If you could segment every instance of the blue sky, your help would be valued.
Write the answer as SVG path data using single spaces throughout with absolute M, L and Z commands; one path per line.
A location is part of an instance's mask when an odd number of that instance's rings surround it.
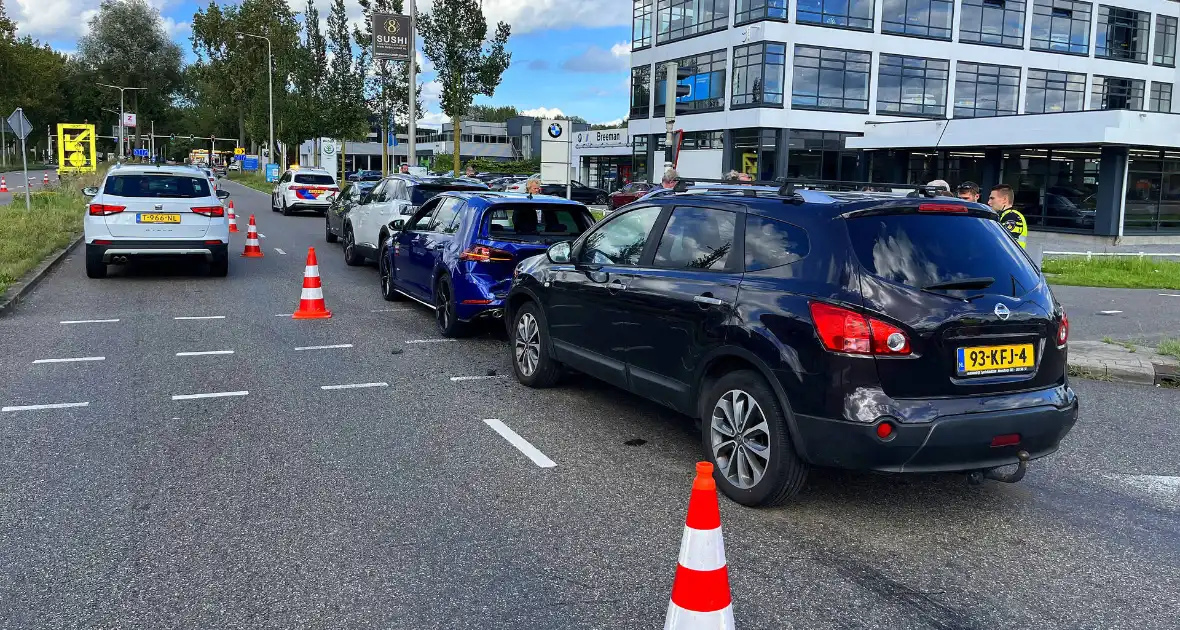
M 514 61 L 492 99 L 480 97 L 476 102 L 512 106 L 540 115 L 559 113 L 581 116 L 594 123 L 607 122 L 623 118 L 628 108 L 629 48 L 631 2 L 627 0 L 484 0 L 483 5 L 492 31 L 495 21 L 504 20 L 514 27 L 509 46 Z M 19 32 L 46 41 L 58 49 L 72 53 L 88 19 L 95 13 L 100 0 L 3 0 L 9 16 L 17 22 Z M 192 58 L 189 26 L 194 12 L 208 3 L 189 0 L 148 0 L 161 11 L 163 26 Z M 423 83 L 424 123 L 436 123 L 442 119 L 437 101 L 438 85 L 428 63 L 419 79 Z M 360 19 L 360 7 L 355 0 L 345 0 L 351 19 Z M 302 11 L 307 0 L 288 0 L 295 11 Z M 315 0 L 324 17 L 331 0 Z M 428 8 L 431 0 L 419 0 L 419 9 Z M 234 0 L 220 0 L 222 4 L 232 4 Z

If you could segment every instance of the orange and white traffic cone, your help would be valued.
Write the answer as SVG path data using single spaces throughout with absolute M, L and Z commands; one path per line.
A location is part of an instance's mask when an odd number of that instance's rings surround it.
M 241 255 L 243 257 L 263 257 L 263 253 L 260 246 L 254 215 L 250 215 L 244 251 Z
M 303 285 L 299 307 L 291 316 L 295 319 L 318 319 L 329 318 L 333 315 L 326 308 L 319 272 L 318 262 L 315 254 L 314 247 L 309 247 L 308 255 L 305 268 Z
M 0 176 L 0 192 L 9 192 L 4 177 Z
M 680 553 L 665 624 L 665 630 L 733 630 L 735 627 L 715 481 L 713 477 L 713 463 L 700 462 L 695 465 L 697 473 L 693 483 L 681 545 Z
M 233 201 L 230 199 L 228 209 L 229 231 L 231 233 L 238 233 L 239 231 L 237 224 Z
M 43 185 L 47 185 L 50 183 L 49 179 L 48 172 L 47 172 L 43 174 L 43 178 L 42 183 Z

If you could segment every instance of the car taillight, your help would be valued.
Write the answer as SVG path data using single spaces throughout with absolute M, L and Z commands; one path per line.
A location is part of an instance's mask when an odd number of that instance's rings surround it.
M 107 216 L 123 212 L 126 208 L 122 206 L 103 204 L 89 204 L 89 215 L 94 216 Z
M 1069 331 L 1069 325 L 1068 318 L 1064 311 L 1063 311 L 1057 334 L 1057 345 L 1058 349 L 1065 348 L 1067 344 Z
M 504 251 L 484 246 L 472 246 L 460 254 L 460 260 L 467 260 L 481 262 L 509 262 L 513 260 L 512 255 Z
M 193 213 L 208 217 L 223 217 L 225 211 L 223 206 L 217 205 L 219 206 L 196 207 L 192 207 L 191 210 Z
M 944 213 L 968 213 L 968 207 L 962 205 L 950 203 L 939 203 L 930 202 L 926 203 L 921 203 L 918 208 L 919 212 Z
M 881 320 L 870 318 L 851 310 L 823 303 L 813 302 L 810 307 L 816 331 L 825 347 L 832 351 L 853 354 L 870 354 L 900 356 L 911 354 L 911 349 L 908 337 L 900 328 Z

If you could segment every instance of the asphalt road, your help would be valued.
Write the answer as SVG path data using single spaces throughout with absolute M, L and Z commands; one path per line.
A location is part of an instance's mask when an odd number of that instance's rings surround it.
M 1061 286 L 1053 285 L 1053 292 L 1065 308 L 1070 321 L 1072 338 L 1083 340 L 1101 340 L 1106 337 L 1118 340 L 1154 344 L 1164 337 L 1180 338 L 1180 291 L 1149 289 L 1121 289 Z
M 23 204 L 24 193 L 26 185 L 30 186 L 30 191 L 36 191 L 41 189 L 44 175 L 48 173 L 51 183 L 56 185 L 58 178 L 56 171 L 32 170 L 28 172 L 29 182 L 24 181 L 23 171 L 19 170 L 1 173 L 4 177 L 8 192 L 0 192 L 0 205 L 9 204 L 14 198 Z
M 265 259 L 232 259 L 229 278 L 214 279 L 173 267 L 139 267 L 98 282 L 84 278 L 81 252 L 75 253 L 0 325 L 0 407 L 85 403 L 77 407 L 0 411 L 0 627 L 71 628 L 651 628 L 663 625 L 700 438 L 685 418 L 594 381 L 578 378 L 554 390 L 533 391 L 499 375 L 511 375 L 507 343 L 493 331 L 462 341 L 439 341 L 429 311 L 413 303 L 385 303 L 378 294 L 376 269 L 345 267 L 338 246 L 324 244 L 322 218 L 272 214 L 266 196 L 229 183 L 240 215 L 257 214 Z M 1180 391 L 1080 381 L 1083 416 L 1058 455 L 1035 463 L 1021 484 L 968 487 L 961 475 L 906 477 L 817 471 L 794 505 L 753 511 L 722 500 L 722 521 L 739 628 L 1071 628 L 1175 628 L 1180 601 Z M 281 316 L 297 306 L 307 247 L 316 245 L 331 320 L 297 321 Z M 556 465 L 541 468 L 484 422 L 499 419 Z M 173 396 L 246 391 L 236 396 L 174 400 Z M 36 360 L 97 357 L 103 360 L 47 363 Z M 387 386 L 327 390 L 323 386 L 373 384 Z

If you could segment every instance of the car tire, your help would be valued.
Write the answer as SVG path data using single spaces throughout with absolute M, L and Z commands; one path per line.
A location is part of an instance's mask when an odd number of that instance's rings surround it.
M 557 384 L 562 374 L 562 366 L 552 357 L 549 347 L 549 334 L 542 310 L 535 302 L 529 301 L 518 307 L 513 316 L 510 344 L 513 369 L 519 383 L 531 388 L 547 388 Z
M 275 201 L 274 195 L 272 193 L 271 200 L 271 208 L 272 212 L 277 212 L 279 211 L 279 207 Z
M 595 199 L 595 205 L 605 205 L 609 202 L 606 194 L 599 194 Z
M 434 290 L 435 320 L 440 333 L 446 338 L 455 338 L 464 336 L 468 328 L 466 324 L 458 320 L 455 307 L 453 286 L 449 277 L 444 274 L 437 279 Z
M 99 279 L 107 277 L 107 265 L 103 260 L 101 250 L 87 246 L 86 251 L 86 273 L 89 278 Z
M 402 295 L 395 290 L 392 280 L 392 272 L 388 260 L 388 247 L 382 245 L 378 260 L 380 289 L 383 299 L 387 301 L 399 301 Z
M 338 237 L 332 231 L 329 217 L 325 214 L 325 241 L 328 243 L 335 243 L 338 241 Z
M 364 263 L 364 258 L 360 256 L 356 249 L 354 232 L 350 224 L 345 224 L 344 229 L 343 251 L 345 263 L 349 266 L 359 266 Z
M 281 211 L 283 216 L 291 216 L 293 212 L 287 204 L 283 198 Z
M 796 495 L 805 483 L 809 468 L 796 454 L 787 426 L 786 415 L 776 395 L 761 374 L 752 370 L 739 370 L 723 375 L 705 394 L 701 425 L 702 443 L 707 459 L 715 465 L 714 476 L 718 488 L 733 501 L 751 507 L 780 505 Z M 735 402 L 745 402 L 742 407 L 749 410 L 744 419 L 734 419 L 725 413 L 725 408 L 733 409 Z M 749 475 L 741 473 L 743 459 Z M 758 462 L 762 462 L 762 475 L 757 474 Z M 744 439 L 731 439 L 738 434 Z
M 228 252 L 224 252 L 214 256 L 214 257 L 210 264 L 209 275 L 215 277 L 225 277 L 228 275 L 229 259 Z

